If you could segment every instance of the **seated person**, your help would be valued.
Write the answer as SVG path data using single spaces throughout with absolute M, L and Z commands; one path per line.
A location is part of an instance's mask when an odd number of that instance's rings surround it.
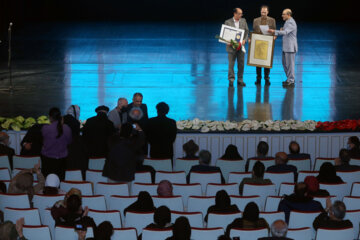
M 46 178 L 45 182 L 45 186 L 43 190 L 39 192 L 42 193 L 44 195 L 51 195 L 62 194 L 66 194 L 66 192 L 60 189 L 59 190 L 60 185 L 60 181 L 59 177 L 55 174 L 49 174 Z
M 148 212 L 155 211 L 156 209 L 153 202 L 152 198 L 149 193 L 145 191 L 141 191 L 138 196 L 138 200 L 133 203 L 126 208 L 124 210 L 124 215 L 126 215 L 126 212 L 129 211 L 144 212 Z
M 288 160 L 289 160 L 287 154 L 284 152 L 277 152 L 275 156 L 275 165 L 268 167 L 266 171 L 271 172 L 279 173 L 288 172 L 293 172 L 294 174 L 294 182 L 296 182 L 297 178 L 297 169 L 295 166 L 287 164 Z
M 322 164 L 320 168 L 319 175 L 316 177 L 319 183 L 333 183 L 331 184 L 339 183 L 343 183 L 343 181 L 340 177 L 336 175 L 336 170 L 334 166 L 329 162 L 326 162 Z
M 21 218 L 16 221 L 16 224 L 15 224 L 10 221 L 5 221 L 5 222 L 0 224 L 0 239 L 3 240 L 27 240 L 23 234 L 23 230 L 24 222 L 25 224 L 24 218 Z
M 8 156 L 9 164 L 12 170 L 13 168 L 13 156 L 15 155 L 15 151 L 13 148 L 9 147 L 10 143 L 9 139 L 9 135 L 5 132 L 0 132 L 0 155 L 6 155 Z
M 167 180 L 162 180 L 158 185 L 157 192 L 158 196 L 165 197 L 173 196 L 173 187 L 171 182 Z
M 235 145 L 231 144 L 229 144 L 226 149 L 224 155 L 219 159 L 228 160 L 243 160 L 243 159 L 239 153 L 237 147 Z
M 335 159 L 335 167 L 336 171 L 360 171 L 360 166 L 354 165 L 350 165 L 351 157 L 350 158 L 350 153 L 349 151 L 345 149 L 341 149 L 339 153 L 339 157 Z
M 56 219 L 68 214 L 67 205 L 66 207 L 67 200 L 70 196 L 75 195 L 79 196 L 81 199 L 82 195 L 82 194 L 80 190 L 75 188 L 71 188 L 66 194 L 65 193 L 64 200 L 57 201 L 53 206 L 51 209 L 51 214 L 54 220 L 55 219 Z
M 300 145 L 295 141 L 291 141 L 289 145 L 289 151 L 288 158 L 291 159 L 297 159 L 301 158 L 306 159 L 311 159 L 311 156 L 309 154 L 305 153 L 300 153 Z
M 190 240 L 191 238 L 191 228 L 189 222 L 187 218 L 182 216 L 182 217 L 177 218 L 172 228 L 173 236 L 170 237 L 165 240 Z
M 265 168 L 264 164 L 259 161 L 258 161 L 254 164 L 252 172 L 252 177 L 250 178 L 244 178 L 240 184 L 239 187 L 239 194 L 242 195 L 243 193 L 244 184 L 246 183 L 261 184 L 270 184 L 272 183 L 270 179 L 266 179 L 262 178 L 264 177 Z
M 326 228 L 337 229 L 342 228 L 353 227 L 352 221 L 348 220 L 344 220 L 344 218 L 346 214 L 346 207 L 344 203 L 340 201 L 336 201 L 332 205 L 330 198 L 328 198 L 326 204 L 326 210 L 314 219 L 313 226 L 316 231 L 319 228 Z
M 249 168 L 249 164 L 250 160 L 262 160 L 273 159 L 273 157 L 269 157 L 267 156 L 269 149 L 269 145 L 264 141 L 260 141 L 257 146 L 257 155 L 256 157 L 252 157 L 248 159 L 247 160 L 245 167 L 245 171 L 248 172 Z
M 360 142 L 358 137 L 356 136 L 351 136 L 348 140 L 347 145 L 348 145 L 347 149 L 349 150 L 350 158 L 360 158 Z
M 273 222 L 271 226 L 271 237 L 265 237 L 257 239 L 259 240 L 277 240 L 275 239 L 282 240 L 291 240 L 290 238 L 286 238 L 287 230 L 288 232 L 288 227 L 286 223 L 282 220 L 277 220 Z
M 303 211 L 320 211 L 324 210 L 320 202 L 313 200 L 312 197 L 308 196 L 308 192 L 306 183 L 301 182 L 296 184 L 295 187 L 294 193 L 290 195 L 284 197 L 284 199 L 280 201 L 278 208 L 278 211 L 283 211 L 285 214 L 285 219 L 288 224 L 289 221 L 290 211 L 294 210 Z
M 221 172 L 221 169 L 218 167 L 214 166 L 210 166 L 211 160 L 211 154 L 210 152 L 206 150 L 202 150 L 199 154 L 199 165 L 192 166 L 187 176 L 187 181 L 189 184 L 190 180 L 190 176 L 191 172 L 220 172 L 221 176 L 221 183 L 224 184 L 225 182 L 225 180 Z
M 207 211 L 207 213 L 204 219 L 205 222 L 207 222 L 209 213 L 231 213 L 240 212 L 236 204 L 231 205 L 231 200 L 229 196 L 225 190 L 221 190 L 216 193 L 215 204 L 215 205 L 210 206 Z
M 159 229 L 164 229 L 171 228 L 172 224 L 171 223 L 171 212 L 169 208 L 165 206 L 161 206 L 157 208 L 154 213 L 154 223 L 149 224 L 146 228 Z
M 319 186 L 320 186 L 318 180 L 317 182 L 317 178 L 313 176 L 307 176 L 304 180 L 304 182 L 307 186 L 308 192 L 308 196 L 313 197 L 326 197 L 330 195 L 328 191 L 326 190 L 320 189 Z
M 246 206 L 243 213 L 242 218 L 238 218 L 233 221 L 232 223 L 227 226 L 225 234 L 230 237 L 230 230 L 233 228 L 248 229 L 263 228 L 265 227 L 269 229 L 269 226 L 266 220 L 262 218 L 259 218 L 259 209 L 256 203 L 252 202 L 251 202 L 246 205 Z
M 199 146 L 191 139 L 183 145 L 183 150 L 185 153 L 185 157 L 182 159 L 196 159 L 200 158 L 195 154 L 199 151 Z

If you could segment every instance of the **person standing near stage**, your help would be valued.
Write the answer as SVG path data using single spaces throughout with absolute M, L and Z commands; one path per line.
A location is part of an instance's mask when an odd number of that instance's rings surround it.
M 237 82 L 238 86 L 243 86 L 245 87 L 246 85 L 243 80 L 244 64 L 244 59 L 245 53 L 241 50 L 235 50 L 229 45 L 227 45 L 226 50 L 228 53 L 229 66 L 228 70 L 228 74 L 229 86 L 232 87 L 235 79 L 235 75 L 234 70 L 235 61 L 237 60 L 237 69 L 238 67 L 237 78 L 238 76 Z M 245 18 L 242 18 L 243 14 L 243 10 L 239 8 L 235 8 L 233 11 L 233 18 L 226 20 L 224 24 L 233 27 L 245 30 L 243 40 L 241 44 L 244 46 L 248 38 L 249 29 Z
M 282 51 L 282 61 L 283 67 L 287 77 L 287 80 L 283 82 L 283 86 L 295 86 L 295 55 L 298 50 L 297 35 L 297 25 L 295 21 L 292 16 L 292 12 L 291 9 L 285 9 L 282 13 L 282 17 L 285 22 L 284 27 L 279 30 L 268 29 L 268 33 L 275 33 L 276 36 L 283 36 Z
M 275 30 L 276 28 L 276 22 L 274 18 L 268 16 L 269 11 L 269 7 L 265 5 L 261 6 L 261 16 L 253 20 L 253 32 L 258 34 L 262 34 L 260 27 L 260 25 L 268 25 L 270 30 L 271 29 Z M 256 71 L 257 77 L 255 84 L 259 85 L 261 84 L 262 72 L 262 68 L 260 67 L 256 67 Z M 270 72 L 270 68 L 264 68 L 264 73 L 265 85 L 269 86 L 270 84 L 270 78 L 269 76 Z M 250 39 L 249 37 L 249 41 L 250 43 Z

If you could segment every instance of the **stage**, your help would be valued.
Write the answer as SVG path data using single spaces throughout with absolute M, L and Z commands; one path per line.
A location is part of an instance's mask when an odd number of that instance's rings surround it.
M 328 23 L 298 23 L 298 34 L 299 52 L 296 57 L 296 88 L 283 88 L 281 82 L 286 79 L 281 63 L 281 38 L 276 40 L 274 62 L 270 77 L 271 87 L 256 87 L 254 83 L 256 79 L 255 67 L 245 66 L 244 79 L 247 86 L 243 88 L 229 88 L 227 78 L 227 55 L 224 44 L 218 43 L 214 36 L 219 33 L 222 22 L 130 22 L 69 22 L 65 23 L 29 24 L 19 29 L 14 25 L 12 48 L 13 79 L 16 91 L 13 95 L 0 91 L 0 116 L 14 117 L 19 115 L 36 117 L 47 113 L 50 107 L 57 106 L 63 111 L 72 104 L 78 104 L 81 108 L 81 119 L 85 120 L 95 114 L 94 109 L 101 104 L 114 108 L 118 97 L 126 97 L 130 103 L 133 93 L 142 92 L 151 117 L 156 115 L 155 105 L 162 100 L 170 105 L 169 117 L 179 120 L 197 118 L 215 120 L 237 120 L 263 118 L 278 120 L 288 119 L 321 121 L 360 118 L 360 72 L 359 68 L 360 34 L 354 30 L 355 25 Z M 0 48 L 0 88 L 8 87 L 7 62 L 7 47 L 4 38 Z M 277 19 L 278 29 L 283 23 Z M 250 30 L 252 20 L 247 18 Z

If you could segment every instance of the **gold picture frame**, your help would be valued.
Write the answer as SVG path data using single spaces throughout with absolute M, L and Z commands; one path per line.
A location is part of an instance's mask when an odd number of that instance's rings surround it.
M 272 35 L 266 35 L 254 33 L 252 32 L 250 37 L 251 41 L 249 45 L 247 64 L 247 65 L 252 66 L 267 68 L 272 68 L 273 63 L 274 47 L 275 43 L 274 36 Z

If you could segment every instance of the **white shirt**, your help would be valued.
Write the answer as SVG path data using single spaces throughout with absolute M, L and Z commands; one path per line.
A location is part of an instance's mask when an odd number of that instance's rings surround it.
M 239 28 L 239 21 L 241 20 L 237 21 L 233 18 L 234 22 L 236 28 Z

